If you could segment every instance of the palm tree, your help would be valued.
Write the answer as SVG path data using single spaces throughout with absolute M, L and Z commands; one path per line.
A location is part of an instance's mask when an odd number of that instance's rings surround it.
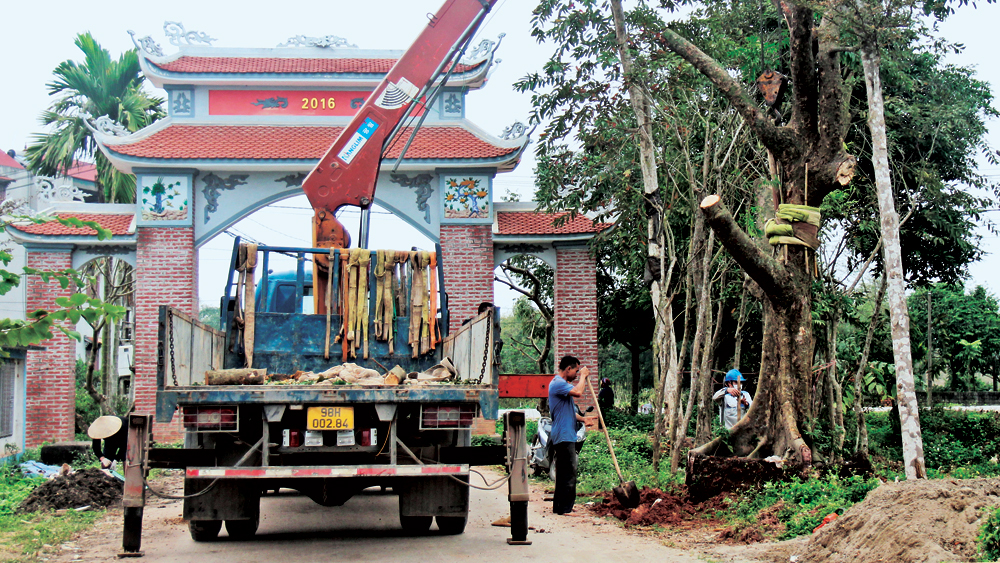
M 37 174 L 51 176 L 63 173 L 79 158 L 93 158 L 98 170 L 96 185 L 100 201 L 126 203 L 135 202 L 135 176 L 118 172 L 98 148 L 91 132 L 84 124 L 84 114 L 96 117 L 107 115 L 130 131 L 136 131 L 147 126 L 164 115 L 161 98 L 153 97 L 143 90 L 144 78 L 141 73 L 136 50 L 124 52 L 117 61 L 87 32 L 78 34 L 74 42 L 84 54 L 84 62 L 80 64 L 70 60 L 64 61 L 54 69 L 55 80 L 47 84 L 50 96 L 57 97 L 50 107 L 40 115 L 42 125 L 51 126 L 48 133 L 35 135 L 33 144 L 27 148 L 26 155 L 31 171 Z

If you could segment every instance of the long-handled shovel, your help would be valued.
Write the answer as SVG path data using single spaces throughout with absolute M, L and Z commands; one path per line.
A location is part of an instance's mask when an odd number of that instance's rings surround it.
M 606 438 L 609 450 L 613 463 L 621 484 L 620 486 L 613 487 L 612 492 L 621 505 L 626 508 L 635 508 L 639 506 L 641 500 L 639 491 L 634 481 L 625 481 L 619 466 L 616 456 L 603 416 L 601 409 L 598 403 L 598 399 L 588 376 L 587 380 L 587 384 L 593 397 L 596 409 L 599 417 L 600 423 Z

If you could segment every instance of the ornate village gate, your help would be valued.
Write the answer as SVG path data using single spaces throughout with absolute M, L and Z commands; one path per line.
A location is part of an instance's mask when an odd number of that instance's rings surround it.
M 301 194 L 300 182 L 400 55 L 399 51 L 357 49 L 336 38 L 292 38 L 290 45 L 271 49 L 228 49 L 180 44 L 190 34 L 174 33 L 179 52 L 166 56 L 150 37 L 136 40 L 145 77 L 167 93 L 168 117 L 132 135 L 104 117 L 91 122 L 101 149 L 119 170 L 136 174 L 138 196 L 136 206 L 81 205 L 58 214 L 95 220 L 112 229 L 114 238 L 100 242 L 57 224 L 25 226 L 13 235 L 28 248 L 28 266 L 51 269 L 78 266 L 95 256 L 116 255 L 136 265 L 134 389 L 137 411 L 150 413 L 155 405 L 157 306 L 166 304 L 197 315 L 197 248 L 239 220 L 274 201 Z M 493 300 L 493 269 L 505 259 L 516 254 L 536 254 L 556 271 L 556 356 L 573 353 L 589 366 L 597 366 L 597 329 L 594 265 L 585 244 L 601 227 L 582 217 L 556 228 L 553 215 L 535 214 L 533 204 L 505 204 L 492 201 L 494 176 L 514 169 L 529 141 L 518 123 L 499 138 L 485 132 L 465 118 L 466 96 L 485 85 L 497 43 L 485 40 L 463 59 L 438 98 L 422 110 L 424 121 L 394 173 L 390 171 L 402 153 L 403 141 L 391 147 L 378 180 L 375 201 L 441 245 L 452 326 L 475 314 L 479 303 Z M 73 343 L 60 334 L 45 343 L 47 351 L 28 355 L 27 446 L 73 438 Z M 28 282 L 27 311 L 48 307 L 68 290 L 32 277 Z M 161 440 L 178 436 L 175 428 L 159 428 L 156 437 Z

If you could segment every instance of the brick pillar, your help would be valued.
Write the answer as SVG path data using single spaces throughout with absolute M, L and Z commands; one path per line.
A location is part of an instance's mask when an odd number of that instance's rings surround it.
M 159 305 L 170 305 L 192 315 L 197 316 L 197 299 L 195 279 L 197 269 L 193 227 L 139 227 L 137 231 L 137 258 L 135 300 L 135 346 L 134 355 L 135 378 L 133 385 L 137 413 L 154 414 L 157 366 L 157 337 L 158 309 Z M 182 437 L 179 427 L 179 417 L 175 416 L 172 424 L 157 424 L 154 428 L 154 438 L 160 442 L 173 441 Z
M 591 381 L 596 391 L 599 386 L 596 285 L 596 263 L 586 247 L 556 247 L 556 266 L 554 276 L 554 301 L 555 319 L 554 358 L 556 365 L 565 354 L 577 357 L 583 366 L 589 367 Z M 594 404 L 589 389 L 578 402 L 583 409 Z
M 53 337 L 37 344 L 46 350 L 38 351 L 28 351 L 26 362 L 26 447 L 37 447 L 43 443 L 73 440 L 75 433 L 75 342 L 58 330 L 52 330 Z M 63 289 L 57 280 L 52 279 L 45 284 L 38 275 L 25 276 L 26 290 L 26 312 L 30 313 L 41 309 L 52 310 L 60 307 L 54 303 L 57 298 L 69 296 L 74 292 L 71 288 Z M 72 265 L 70 249 L 47 252 L 28 251 L 26 261 L 28 267 L 48 271 L 69 269 Z M 72 329 L 72 323 L 62 321 L 62 326 Z
M 493 246 L 491 225 L 442 225 L 440 229 L 440 241 L 444 266 L 445 288 L 449 296 L 450 330 L 453 331 L 460 327 L 463 320 L 476 315 L 480 303 L 494 300 L 493 285 Z

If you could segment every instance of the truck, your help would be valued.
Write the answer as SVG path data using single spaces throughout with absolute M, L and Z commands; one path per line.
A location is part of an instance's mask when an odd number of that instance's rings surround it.
M 220 327 L 211 327 L 169 306 L 159 307 L 155 422 L 170 423 L 179 417 L 184 431 L 183 448 L 154 448 L 151 415 L 130 414 L 125 466 L 123 556 L 141 553 L 142 514 L 150 468 L 184 468 L 183 514 L 193 541 L 211 541 L 225 528 L 231 539 L 251 538 L 257 531 L 262 497 L 283 489 L 297 491 L 324 506 L 338 506 L 367 487 L 383 487 L 398 495 L 399 525 L 409 533 L 426 533 L 434 521 L 442 534 L 459 534 L 465 530 L 469 509 L 470 465 L 502 464 L 507 467 L 512 526 L 510 544 L 525 544 L 527 531 L 527 448 L 523 412 L 506 413 L 501 445 L 471 446 L 471 427 L 475 418 L 497 419 L 499 324 L 495 308 L 488 304 L 452 334 L 441 251 L 392 251 L 403 258 L 386 281 L 402 295 L 427 294 L 427 305 L 397 301 L 392 295 L 360 291 L 359 272 L 374 273 L 380 253 L 366 249 L 367 227 L 363 225 L 360 248 L 349 248 L 349 237 L 334 215 L 344 204 L 369 209 L 384 148 L 401 130 L 400 122 L 413 111 L 413 101 L 432 98 L 441 78 L 458 59 L 496 0 L 446 0 L 414 43 L 396 63 L 306 179 L 302 186 L 315 210 L 313 247 L 272 247 L 236 241 L 220 309 Z M 349 365 L 368 374 L 393 374 L 382 383 L 324 376 Z M 269 265 L 276 252 L 296 258 L 296 275 L 271 277 Z M 382 297 L 392 302 L 389 316 L 363 313 L 376 310 Z M 210 374 L 225 374 L 227 384 L 217 384 Z M 256 263 L 262 264 L 259 292 L 256 286 Z M 311 299 L 314 307 L 303 313 L 303 299 Z M 411 322 L 420 326 L 415 341 L 411 334 Z M 312 277 L 305 270 L 313 262 Z

